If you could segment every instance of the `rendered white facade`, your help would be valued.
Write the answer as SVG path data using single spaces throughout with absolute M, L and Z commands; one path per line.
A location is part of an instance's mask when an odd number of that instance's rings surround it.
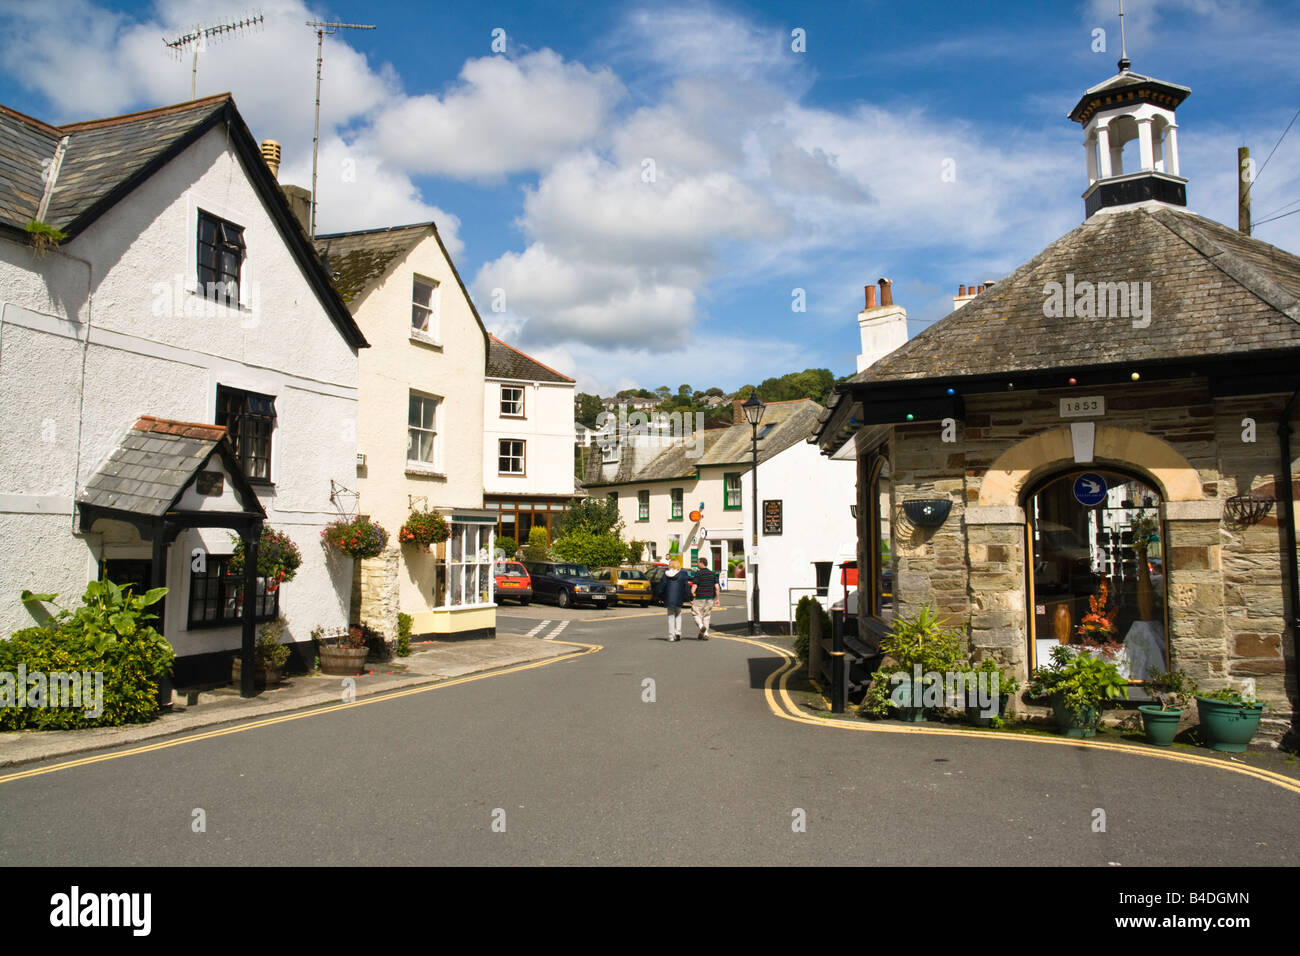
M 838 461 L 822 456 L 817 446 L 801 441 L 758 464 L 759 521 L 762 526 L 764 502 L 781 501 L 782 534 L 760 534 L 758 547 L 759 605 L 757 619 L 766 623 L 791 621 L 799 598 L 816 594 L 816 563 L 831 563 L 830 584 L 827 605 L 840 596 L 839 564 L 857 559 L 857 528 L 850 507 L 856 503 L 856 462 Z M 752 557 L 752 516 L 753 476 L 749 472 L 742 476 L 743 500 L 743 535 L 748 559 Z M 752 573 L 745 578 L 748 609 L 752 604 Z
M 572 415 L 575 385 L 571 383 L 529 381 L 488 377 L 484 386 L 483 486 L 486 493 L 498 495 L 572 495 L 574 491 L 574 459 L 575 429 Z M 499 460 L 502 440 L 525 442 L 522 474 L 502 470 Z M 506 408 L 511 407 L 509 399 L 522 389 L 522 415 L 503 414 L 502 388 L 508 389 Z
M 74 606 L 103 559 L 150 558 L 150 544 L 126 523 L 99 521 L 92 532 L 78 533 L 74 502 L 80 488 L 141 415 L 203 423 L 215 422 L 218 385 L 274 396 L 276 420 L 272 441 L 272 486 L 256 486 L 270 526 L 291 535 L 304 558 L 295 579 L 279 590 L 287 641 L 307 641 L 314 626 L 341 627 L 348 621 L 352 561 L 327 557 L 320 545 L 320 530 L 339 513 L 330 499 L 330 480 L 351 483 L 354 472 L 358 373 L 357 350 L 345 341 L 257 193 L 222 126 L 199 138 L 72 240 L 38 258 L 29 246 L 0 239 L 0 400 L 8 426 L 0 434 L 0 623 L 5 634 L 34 622 L 17 597 L 23 588 L 59 593 L 61 603 Z M 180 657 L 239 648 L 240 627 L 187 630 L 190 564 L 197 548 L 216 555 L 232 552 L 228 532 L 190 529 L 182 532 L 167 556 L 165 634 Z M 239 309 L 217 304 L 197 295 L 195 262 L 198 209 L 242 225 L 247 246 Z

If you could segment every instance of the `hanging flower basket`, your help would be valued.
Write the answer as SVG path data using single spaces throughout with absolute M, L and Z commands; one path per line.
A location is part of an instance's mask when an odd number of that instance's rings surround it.
M 447 540 L 450 534 L 448 523 L 439 512 L 425 511 L 412 511 L 399 532 L 399 540 L 403 543 L 415 544 L 427 551 L 431 544 L 440 543 Z
M 388 532 L 376 522 L 364 517 L 357 517 L 337 520 L 327 525 L 321 533 L 323 545 L 328 549 L 358 559 L 375 557 L 382 553 L 388 543 Z
M 268 579 L 267 592 L 275 592 L 280 584 L 292 581 L 302 561 L 301 551 L 289 536 L 267 526 L 263 526 L 258 545 L 257 575 Z M 227 564 L 227 573 L 231 575 L 242 575 L 244 568 L 244 546 L 242 538 L 233 534 L 234 552 Z

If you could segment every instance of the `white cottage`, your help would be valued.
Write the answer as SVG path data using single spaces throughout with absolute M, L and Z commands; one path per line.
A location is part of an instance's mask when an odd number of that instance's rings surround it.
M 229 679 L 229 661 L 243 641 L 251 650 L 253 616 L 244 615 L 244 579 L 226 572 L 233 529 L 254 541 L 263 523 L 291 537 L 303 554 L 295 580 L 280 586 L 256 579 L 255 619 L 283 618 L 300 663 L 311 665 L 311 629 L 343 626 L 349 617 L 351 560 L 328 557 L 319 545 L 321 528 L 340 513 L 334 489 L 355 480 L 358 351 L 368 346 L 292 213 L 228 93 L 142 113 L 56 127 L 0 107 L 0 396 L 8 424 L 0 435 L 0 623 L 5 635 L 33 622 L 18 596 L 24 588 L 56 592 L 74 605 L 88 580 L 103 576 L 124 583 L 167 585 L 160 627 L 178 655 L 174 679 L 180 685 Z

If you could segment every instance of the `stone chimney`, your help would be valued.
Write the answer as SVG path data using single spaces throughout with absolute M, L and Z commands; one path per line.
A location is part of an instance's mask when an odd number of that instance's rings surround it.
M 907 341 L 906 310 L 894 304 L 892 297 L 892 280 L 882 277 L 877 284 L 865 287 L 865 307 L 858 317 L 861 340 L 861 352 L 858 357 L 858 372 L 863 371 L 876 361 L 896 349 Z M 879 289 L 880 303 L 876 301 L 877 285 Z
M 300 186 L 281 184 L 281 190 L 287 201 L 291 211 L 302 226 L 305 233 L 310 233 L 311 199 L 310 191 Z M 278 170 L 281 164 L 281 146 L 279 142 L 268 139 L 261 142 L 261 154 L 270 169 L 272 176 L 278 180 Z

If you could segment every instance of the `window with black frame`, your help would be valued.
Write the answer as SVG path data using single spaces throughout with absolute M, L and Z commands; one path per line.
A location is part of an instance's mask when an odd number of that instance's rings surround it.
M 218 386 L 216 424 L 226 426 L 228 436 L 249 481 L 270 483 L 272 440 L 276 419 L 274 397 Z
M 872 484 L 870 501 L 872 506 L 871 525 L 872 541 L 870 589 L 870 614 L 887 622 L 893 619 L 896 607 L 895 596 L 896 560 L 892 537 L 892 491 L 889 465 L 887 461 L 880 464 Z
M 243 610 L 243 576 L 229 573 L 228 566 L 231 555 L 208 555 L 202 571 L 191 570 L 187 625 L 190 629 L 241 625 Z M 279 616 L 278 588 L 268 587 L 268 578 L 258 576 L 255 612 L 255 621 L 272 620 Z
M 218 218 L 200 210 L 198 216 L 197 272 L 199 295 L 235 306 L 239 304 L 241 269 L 246 250 L 242 227 Z

